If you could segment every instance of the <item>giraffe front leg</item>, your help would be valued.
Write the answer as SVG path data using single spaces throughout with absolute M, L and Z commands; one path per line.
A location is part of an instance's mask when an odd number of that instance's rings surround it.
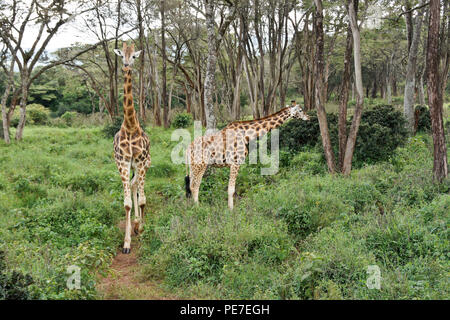
M 233 210 L 234 206 L 233 202 L 233 198 L 235 191 L 235 185 L 236 179 L 240 166 L 238 165 L 231 165 L 230 170 L 230 175 L 228 189 L 228 206 L 230 210 Z
M 122 253 L 126 254 L 130 253 L 131 247 L 131 213 L 132 203 L 130 183 L 129 178 L 130 170 L 130 166 L 128 166 L 128 171 L 123 169 L 122 177 L 124 193 L 124 206 L 126 215 L 125 226 L 125 235 L 123 248 Z
M 137 183 L 138 185 L 138 193 L 139 195 L 138 200 L 138 204 L 140 213 L 139 217 L 140 223 L 137 227 L 137 234 L 138 234 L 142 233 L 145 214 L 146 198 L 144 189 L 145 183 L 146 169 L 147 168 L 143 167 L 139 169 L 139 174 Z
M 132 179 L 131 184 L 131 189 L 133 197 L 133 205 L 135 213 L 135 218 L 133 223 L 134 225 L 133 229 L 135 234 L 137 235 L 138 234 L 137 230 L 139 230 L 140 220 L 141 220 L 140 215 L 138 203 L 138 193 L 137 176 L 136 176 Z

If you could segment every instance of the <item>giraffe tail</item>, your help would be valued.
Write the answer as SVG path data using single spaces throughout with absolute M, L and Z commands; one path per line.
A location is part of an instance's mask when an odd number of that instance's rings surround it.
M 185 156 L 186 168 L 185 184 L 186 194 L 186 198 L 190 198 L 192 193 L 191 194 L 190 184 L 189 167 L 188 155 L 189 153 L 187 149 L 186 152 L 186 158 Z
M 185 175 L 185 185 L 186 193 L 186 197 L 189 198 L 191 197 L 190 180 L 190 178 L 188 174 L 186 177 Z

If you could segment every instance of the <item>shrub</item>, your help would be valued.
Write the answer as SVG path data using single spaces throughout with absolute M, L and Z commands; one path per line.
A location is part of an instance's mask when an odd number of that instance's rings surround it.
M 417 125 L 417 132 L 430 132 L 431 128 L 431 119 L 429 111 L 427 107 L 426 106 L 418 105 L 415 109 Z
M 405 126 L 405 120 L 401 112 L 397 111 L 390 105 L 379 105 L 363 112 L 359 129 L 353 158 L 356 164 L 371 163 L 388 159 L 395 149 L 406 141 L 407 137 L 407 132 Z M 310 121 L 292 120 L 281 127 L 280 132 L 280 148 L 287 150 L 292 153 L 297 153 L 307 146 L 321 145 L 320 130 L 317 115 L 311 112 L 310 117 Z M 327 117 L 331 141 L 336 154 L 338 142 L 338 129 L 337 131 L 338 117 L 334 114 L 328 114 Z M 351 124 L 351 118 L 347 123 L 347 132 Z
M 115 117 L 111 123 L 107 123 L 103 128 L 102 131 L 103 135 L 107 138 L 113 138 L 118 131 L 120 130 L 123 120 L 123 119 L 119 117 Z
M 0 300 L 26 300 L 35 298 L 31 292 L 30 287 L 34 282 L 32 277 L 28 274 L 24 274 L 20 272 L 16 271 L 8 271 L 6 267 L 5 258 L 5 253 L 2 251 L 0 251 Z
M 42 125 L 48 124 L 47 123 L 49 119 L 50 111 L 42 105 L 38 104 L 29 104 L 31 105 L 27 105 L 27 117 L 31 124 Z
M 403 145 L 407 138 L 407 131 L 405 125 L 405 119 L 402 113 L 396 110 L 390 105 L 379 105 L 371 110 L 365 111 L 362 116 L 356 144 L 354 156 L 357 161 L 374 163 L 378 161 L 385 160 L 391 155 L 398 146 Z
M 20 107 L 18 106 L 16 106 L 14 111 L 11 117 L 10 124 L 13 127 L 17 127 L 18 124 L 20 119 Z
M 172 126 L 176 128 L 185 128 L 189 126 L 193 123 L 193 119 L 191 114 L 186 112 L 176 114 L 172 123 Z
M 61 117 L 67 126 L 71 126 L 72 125 L 75 118 L 76 118 L 77 114 L 76 112 L 68 111 L 61 116 Z
M 292 119 L 280 128 L 280 148 L 288 150 L 291 152 L 298 152 L 305 146 L 314 146 L 320 141 L 320 129 L 316 111 L 311 111 L 307 113 L 310 117 L 310 121 L 305 121 L 297 119 Z M 336 114 L 327 114 L 327 119 L 330 130 L 330 135 L 337 128 L 338 118 Z M 337 137 L 337 131 L 333 136 L 333 137 Z

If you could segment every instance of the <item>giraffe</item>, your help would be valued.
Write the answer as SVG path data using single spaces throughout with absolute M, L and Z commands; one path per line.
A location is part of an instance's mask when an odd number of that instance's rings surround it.
M 120 129 L 116 134 L 114 138 L 114 156 L 117 167 L 122 180 L 124 193 L 124 206 L 126 215 L 125 238 L 122 252 L 126 254 L 130 253 L 131 237 L 131 211 L 133 201 L 135 214 L 134 229 L 135 234 L 142 232 L 142 226 L 146 202 L 146 198 L 144 192 L 145 176 L 147 171 L 151 164 L 150 149 L 150 142 L 148 136 L 140 126 L 135 112 L 132 91 L 132 73 L 131 68 L 136 58 L 140 56 L 141 51 L 134 52 L 134 44 L 127 46 L 126 42 L 123 42 L 123 50 L 113 49 L 118 56 L 122 57 L 124 77 L 124 99 L 123 103 L 124 119 Z M 130 173 L 133 168 L 133 175 L 130 182 Z
M 299 105 L 292 105 L 264 118 L 247 121 L 238 121 L 230 123 L 223 129 L 215 133 L 209 134 L 196 138 L 188 147 L 186 151 L 186 175 L 185 179 L 186 195 L 188 198 L 192 196 L 195 203 L 198 203 L 198 198 L 199 190 L 202 178 L 208 166 L 219 167 L 230 167 L 230 174 L 228 188 L 228 206 L 231 211 L 233 208 L 233 196 L 235 192 L 235 184 L 237 175 L 241 164 L 244 163 L 245 159 L 248 154 L 248 143 L 252 140 L 264 135 L 273 129 L 278 127 L 291 118 L 295 118 L 305 120 L 309 120 L 309 116 L 305 113 Z

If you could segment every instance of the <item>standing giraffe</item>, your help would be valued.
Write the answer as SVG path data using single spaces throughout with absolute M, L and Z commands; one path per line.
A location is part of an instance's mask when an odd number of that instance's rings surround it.
M 188 147 L 186 151 L 186 176 L 185 180 L 187 197 L 193 196 L 195 203 L 198 203 L 198 195 L 201 182 L 204 173 L 209 165 L 216 167 L 230 167 L 230 175 L 228 189 L 228 206 L 232 211 L 233 207 L 233 196 L 235 192 L 235 185 L 236 179 L 240 165 L 244 162 L 248 152 L 247 145 L 249 141 L 261 136 L 278 127 L 291 118 L 295 118 L 305 120 L 309 120 L 309 116 L 303 112 L 302 108 L 298 105 L 294 105 L 282 109 L 276 113 L 266 117 L 259 119 L 247 121 L 240 121 L 232 122 L 223 129 L 215 133 L 196 138 Z
M 123 41 L 123 50 L 114 49 L 114 51 L 118 56 L 122 57 L 124 76 L 124 101 L 123 105 L 124 115 L 124 120 L 119 131 L 116 134 L 114 138 L 114 157 L 123 183 L 124 195 L 124 206 L 126 214 L 126 221 L 124 245 L 122 252 L 126 254 L 130 253 L 131 233 L 131 214 L 132 202 L 134 202 L 135 215 L 134 226 L 134 232 L 137 234 L 141 232 L 146 202 L 146 198 L 144 193 L 145 175 L 151 163 L 149 138 L 139 124 L 134 107 L 132 91 L 132 76 L 131 67 L 141 51 L 135 52 L 133 43 L 129 48 Z M 132 168 L 134 170 L 132 178 L 130 182 L 130 174 Z

